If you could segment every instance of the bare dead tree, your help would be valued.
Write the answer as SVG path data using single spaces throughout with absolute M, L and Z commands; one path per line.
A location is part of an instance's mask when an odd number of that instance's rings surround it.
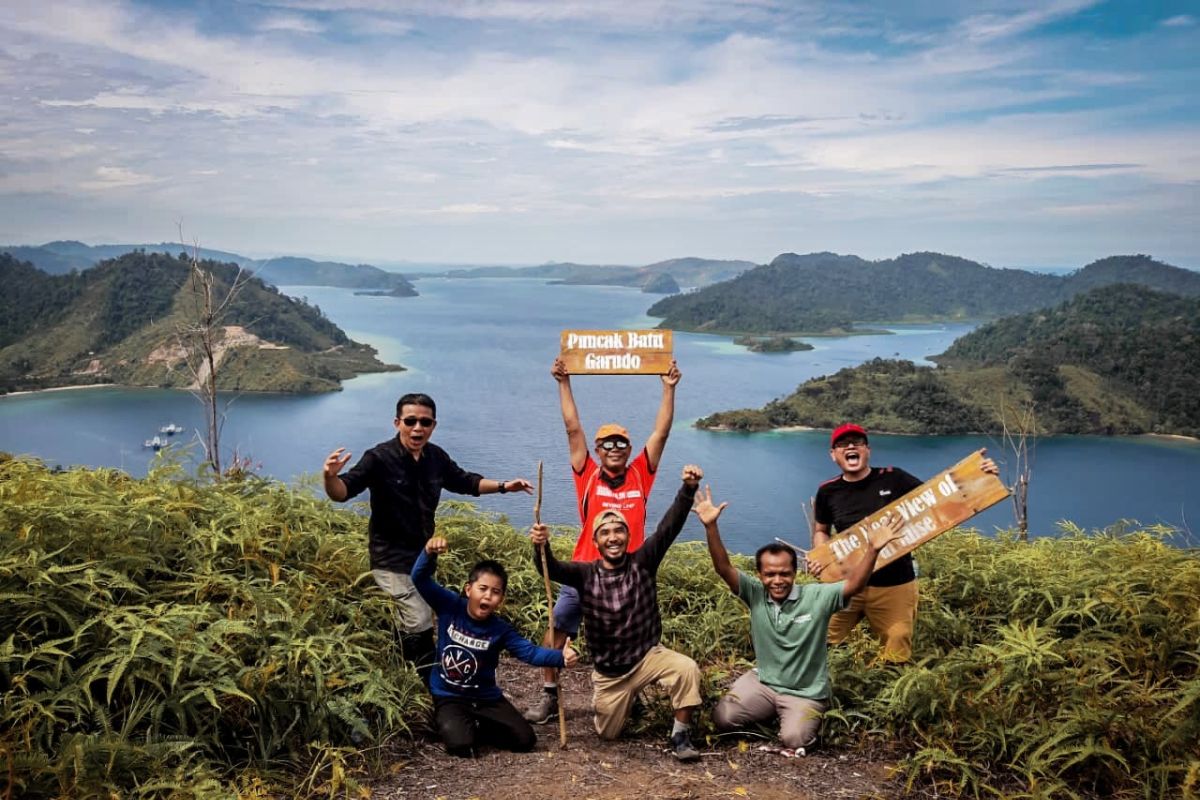
M 192 241 L 189 258 L 188 298 L 189 306 L 186 319 L 175 327 L 175 338 L 192 379 L 189 389 L 204 408 L 205 427 L 201 441 L 205 454 L 205 461 L 218 481 L 222 475 L 220 440 L 226 413 L 220 408 L 217 386 L 220 366 L 224 350 L 223 343 L 225 332 L 224 320 L 233 302 L 250 276 L 240 268 L 227 289 L 219 284 L 216 274 L 204 266 L 200 259 L 198 242 Z M 180 226 L 180 242 L 184 241 Z
M 1010 487 L 1014 513 L 1020 541 L 1028 541 L 1028 494 L 1037 439 L 1037 420 L 1035 404 L 1031 399 L 1001 404 L 1002 442 L 1014 480 Z

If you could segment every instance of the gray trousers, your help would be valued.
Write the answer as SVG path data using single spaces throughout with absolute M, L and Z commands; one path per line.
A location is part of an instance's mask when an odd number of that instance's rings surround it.
M 780 738 L 784 746 L 792 749 L 812 746 L 816 741 L 823 712 L 829 707 L 826 702 L 800 697 L 775 691 L 760 682 L 756 671 L 750 671 L 739 677 L 728 692 L 718 702 L 713 715 L 718 730 L 727 731 L 739 729 L 753 723 L 766 722 L 778 717 L 780 724 Z

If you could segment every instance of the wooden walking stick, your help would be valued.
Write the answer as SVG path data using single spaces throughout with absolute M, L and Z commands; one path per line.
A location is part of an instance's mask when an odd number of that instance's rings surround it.
M 555 626 L 553 612 L 553 598 L 551 584 L 548 572 L 547 550 L 549 542 L 540 547 L 540 555 L 546 595 L 549 621 L 549 628 L 551 643 L 555 638 Z M 565 719 L 565 711 L 562 699 L 561 682 L 555 686 L 559 721 L 560 743 L 560 749 L 566 749 L 567 743 L 567 735 Z M 539 460 L 537 471 L 537 489 L 534 510 L 534 524 L 540 524 L 540 512 L 543 494 L 543 462 Z

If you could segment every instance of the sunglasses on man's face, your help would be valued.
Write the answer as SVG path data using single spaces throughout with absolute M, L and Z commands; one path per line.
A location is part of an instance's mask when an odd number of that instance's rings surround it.
M 838 440 L 833 446 L 835 449 L 842 450 L 852 445 L 859 447 L 864 447 L 868 445 L 867 439 L 860 437 L 846 437 Z
M 598 447 L 606 451 L 619 450 L 623 451 L 630 447 L 630 443 L 622 439 L 609 439 L 603 441 L 598 444 Z
M 411 428 L 415 427 L 419 425 L 424 428 L 431 428 L 434 426 L 436 421 L 430 417 L 419 417 L 412 416 L 401 419 L 402 424 L 406 427 Z

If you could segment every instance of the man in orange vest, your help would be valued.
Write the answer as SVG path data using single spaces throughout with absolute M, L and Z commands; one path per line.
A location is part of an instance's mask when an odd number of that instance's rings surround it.
M 631 460 L 632 448 L 628 431 L 617 423 L 608 423 L 599 427 L 594 438 L 595 459 L 589 451 L 570 383 L 570 376 L 562 359 L 557 358 L 552 369 L 552 375 L 558 383 L 562 416 L 566 429 L 582 530 L 572 557 L 573 561 L 589 562 L 600 558 L 590 534 L 596 515 L 607 510 L 619 511 L 626 520 L 629 531 L 629 553 L 642 546 L 645 536 L 646 505 L 673 422 L 675 393 L 682 374 L 673 360 L 667 373 L 661 376 L 662 395 L 653 430 L 643 450 Z M 567 637 L 577 636 L 582 614 L 578 593 L 572 587 L 562 586 L 554 608 L 555 636 L 546 633 L 542 643 L 549 648 L 555 642 L 560 650 Z M 544 671 L 544 692 L 540 700 L 524 715 L 530 721 L 541 725 L 557 716 L 557 670 L 548 667 Z

